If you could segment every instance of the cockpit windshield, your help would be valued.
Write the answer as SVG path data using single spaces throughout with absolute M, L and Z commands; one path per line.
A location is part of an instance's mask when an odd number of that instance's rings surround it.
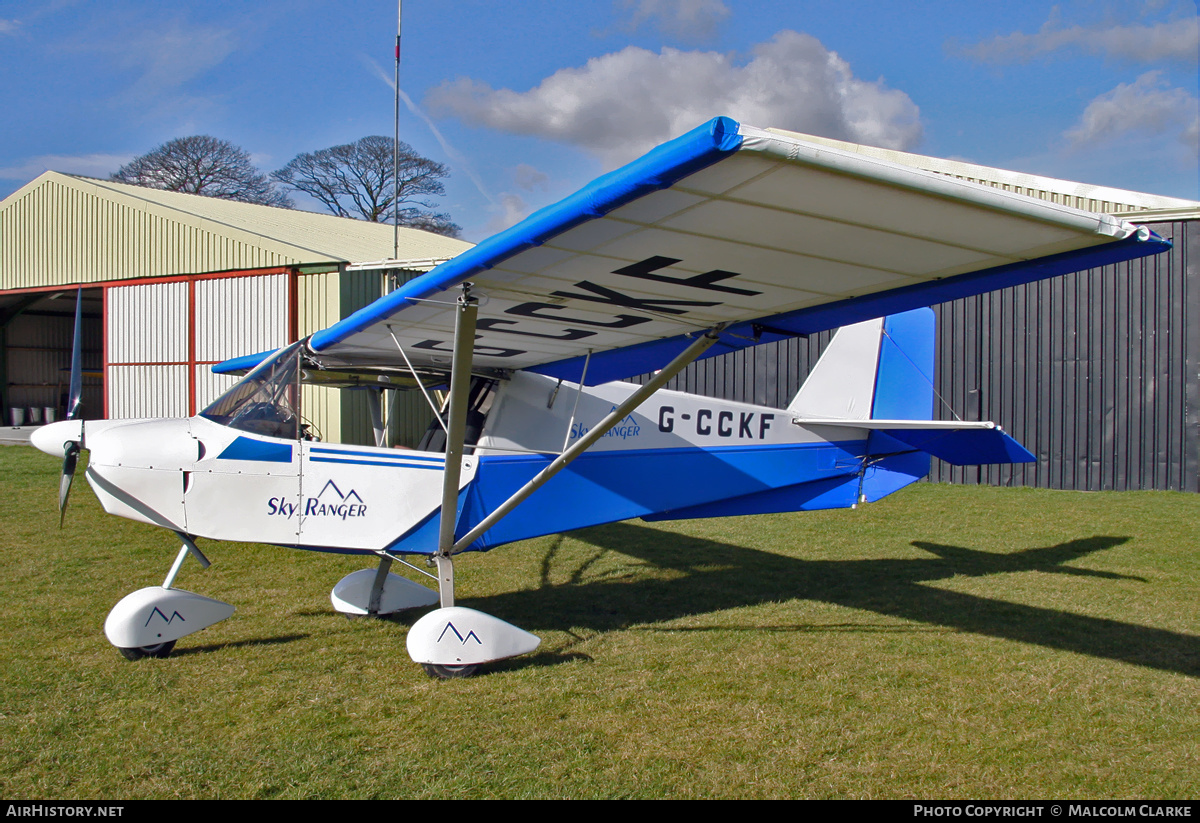
M 301 343 L 293 343 L 266 360 L 199 414 L 204 417 L 226 426 L 255 434 L 296 440 L 300 434 L 299 396 Z

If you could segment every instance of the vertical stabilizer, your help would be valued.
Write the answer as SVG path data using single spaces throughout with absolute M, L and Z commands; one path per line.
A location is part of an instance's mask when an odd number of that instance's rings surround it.
M 879 318 L 841 328 L 837 331 L 800 389 L 786 409 L 801 418 L 863 420 L 872 416 L 881 338 L 884 319 Z
M 930 419 L 933 411 L 933 371 L 936 322 L 932 309 L 924 308 L 840 328 L 832 339 L 787 410 L 801 418 L 834 420 L 901 419 Z

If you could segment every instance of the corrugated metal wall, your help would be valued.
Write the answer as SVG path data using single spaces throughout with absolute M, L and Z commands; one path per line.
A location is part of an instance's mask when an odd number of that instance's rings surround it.
M 1154 489 L 1200 491 L 1200 265 L 1189 249 L 1200 249 L 1200 221 L 1150 224 L 1155 231 L 1175 242 L 1173 251 L 1144 260 L 1093 270 L 937 306 L 939 331 L 936 391 L 946 403 L 939 403 L 938 417 L 992 420 L 1000 424 L 1039 457 L 1031 465 L 954 468 L 934 460 L 932 480 L 1086 490 Z M 826 333 L 806 339 L 766 345 L 695 363 L 669 384 L 670 389 L 785 408 L 831 335 Z
M 195 284 L 195 360 L 201 364 L 210 364 L 243 355 L 278 348 L 288 343 L 289 274 L 270 275 L 199 280 Z M 196 370 L 196 411 L 202 410 L 236 382 L 238 377 L 215 375 L 211 372 L 211 365 L 197 365 Z
M 288 342 L 288 274 L 275 274 L 260 276 L 223 278 L 200 280 L 195 283 L 195 308 L 196 360 L 209 363 L 220 362 L 229 358 L 276 348 Z
M 298 337 L 303 338 L 335 323 L 341 318 L 340 305 L 341 272 L 334 271 L 325 273 L 306 275 L 298 278 L 297 285 Z M 306 385 L 302 389 L 301 408 L 303 417 L 315 430 L 322 440 L 329 442 L 342 442 L 341 429 L 341 402 L 339 390 Z
M 188 336 L 189 320 L 187 283 L 174 282 L 111 288 L 108 292 L 108 359 L 110 363 L 182 363 L 188 359 Z
M 114 366 L 109 368 L 106 382 L 109 396 L 109 419 L 129 418 L 188 417 L 188 367 L 184 365 L 144 365 L 140 366 Z
M 190 324 L 187 282 L 172 282 L 144 285 L 115 287 L 108 290 L 107 355 L 109 365 L 106 383 L 108 397 L 107 418 L 186 417 L 189 412 L 188 360 Z
M 289 273 L 186 280 L 140 285 L 113 286 L 109 290 L 109 417 L 187 416 L 189 407 L 189 390 L 194 391 L 196 411 L 201 410 L 239 379 L 211 374 L 210 364 L 232 357 L 277 348 L 289 342 Z M 335 271 L 296 275 L 295 332 L 301 337 L 326 327 L 382 295 L 381 273 L 364 271 L 345 273 Z M 373 443 L 364 393 L 305 386 L 302 405 L 304 419 L 328 442 Z M 411 402 L 405 396 L 397 406 L 396 421 L 411 417 L 404 411 Z M 412 436 L 401 427 L 392 442 L 407 442 Z
M 964 417 L 995 420 L 1038 456 L 1036 465 L 955 468 L 935 462 L 934 480 L 1086 490 L 1162 489 L 1200 491 L 1200 273 L 1188 250 L 1200 248 L 1200 222 L 1153 223 L 1152 229 L 1175 243 L 1173 251 L 1153 258 L 1102 268 L 939 306 L 938 391 Z M 942 419 L 951 417 L 943 405 Z
M 108 292 L 108 417 L 113 418 L 150 417 L 182 417 L 201 410 L 237 380 L 211 374 L 210 364 L 232 357 L 280 347 L 288 342 L 289 274 L 260 275 L 109 287 Z
M 341 442 L 363 445 L 374 445 L 374 436 L 371 427 L 366 392 L 358 390 L 341 390 L 339 394 L 341 428 L 340 432 Z M 384 285 L 383 275 L 378 271 L 360 271 L 343 272 L 340 280 L 339 299 L 341 317 L 346 317 L 382 296 Z
M 416 447 L 434 415 L 425 399 L 418 390 L 395 392 L 386 392 L 383 399 L 383 410 L 388 429 L 388 442 L 392 445 Z M 339 294 L 341 317 L 345 317 L 374 301 L 388 291 L 420 274 L 419 272 L 407 272 L 391 282 L 378 270 L 343 272 L 341 279 Z M 341 442 L 374 446 L 374 436 L 371 428 L 366 391 L 345 390 L 340 392 Z

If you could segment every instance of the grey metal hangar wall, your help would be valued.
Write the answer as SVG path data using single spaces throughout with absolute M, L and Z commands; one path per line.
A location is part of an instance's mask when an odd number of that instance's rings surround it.
M 938 391 L 962 416 L 996 420 L 1037 455 L 1037 464 L 972 468 L 936 466 L 932 476 L 938 480 L 1085 490 L 1151 489 L 1200 491 L 1200 266 L 1191 251 L 1200 251 L 1200 220 L 1147 224 L 1175 244 L 1171 252 L 939 306 Z
M 935 413 L 940 419 L 994 420 L 1037 455 L 1035 464 L 956 468 L 935 459 L 930 477 L 935 481 L 1085 490 L 1200 490 L 1200 266 L 1190 250 L 1200 251 L 1200 220 L 1147 223 L 1175 245 L 1169 253 L 935 306 L 939 322 L 935 388 L 942 401 Z M 831 335 L 826 334 L 761 346 L 695 363 L 673 381 L 670 388 L 741 401 L 786 407 Z

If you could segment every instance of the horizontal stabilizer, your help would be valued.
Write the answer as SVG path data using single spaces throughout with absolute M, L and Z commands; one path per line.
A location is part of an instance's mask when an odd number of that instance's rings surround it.
M 899 429 L 879 429 L 883 433 L 906 445 L 925 452 L 955 466 L 1006 463 L 1023 463 L 1036 462 L 1036 457 L 1019 443 L 998 427 L 984 428 L 947 429 L 942 427 L 926 428 L 914 428 L 906 427 Z

